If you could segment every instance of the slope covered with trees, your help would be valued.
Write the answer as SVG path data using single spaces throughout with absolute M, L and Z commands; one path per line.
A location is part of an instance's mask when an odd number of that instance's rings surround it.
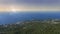
M 27 21 L 19 24 L 10 24 L 3 26 L 5 25 L 0 25 L 0 33 L 3 34 L 1 33 L 6 34 L 60 34 L 60 23 L 58 24 L 52 24 L 50 20 L 48 24 L 48 21 Z

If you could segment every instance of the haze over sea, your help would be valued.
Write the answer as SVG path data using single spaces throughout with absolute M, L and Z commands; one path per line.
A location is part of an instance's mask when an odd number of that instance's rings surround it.
M 21 21 L 28 20 L 37 19 L 41 20 L 42 19 L 49 19 L 47 18 L 56 19 L 60 19 L 60 12 L 58 11 L 59 12 L 55 11 L 57 12 L 15 12 L 17 13 L 11 12 L 0 12 L 0 24 L 10 24 L 15 23 Z

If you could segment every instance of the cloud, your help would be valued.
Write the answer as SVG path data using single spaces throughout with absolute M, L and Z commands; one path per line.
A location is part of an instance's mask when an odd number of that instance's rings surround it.
M 43 5 L 41 4 L 46 5 L 50 5 L 57 4 L 55 5 L 60 4 L 60 0 L 16 0 L 17 3 L 23 3 L 35 5 L 39 4 L 37 5 Z
M 16 4 L 16 1 L 14 0 L 0 0 L 0 4 L 7 5 L 12 4 Z
M 46 5 L 47 3 L 47 5 L 51 4 L 49 5 L 53 4 L 51 5 L 56 4 L 60 4 L 60 0 L 0 0 L 0 4 L 19 4 L 17 5 L 21 4 L 25 4 L 30 5 L 28 4 L 33 5 L 38 5 L 36 4 L 41 5 Z
M 52 7 L 54 11 L 55 9 L 57 10 L 59 10 L 60 10 L 60 6 L 60 0 L 0 0 L 0 11 L 2 11 L 3 9 L 3 11 L 7 10 L 11 10 L 12 8 L 10 7 L 13 7 L 13 9 L 18 10 L 50 10 L 51 9 L 52 11 Z M 58 8 L 56 9 L 56 6 L 57 7 L 59 7 L 59 8 Z

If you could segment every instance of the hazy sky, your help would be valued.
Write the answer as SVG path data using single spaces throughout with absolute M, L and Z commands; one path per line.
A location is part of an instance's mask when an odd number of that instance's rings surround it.
M 27 10 L 29 11 L 32 10 L 30 11 L 35 10 L 41 11 L 39 10 L 43 11 L 47 10 L 51 10 L 55 11 L 56 10 L 60 11 L 60 0 L 0 0 L 0 11 L 23 11 Z

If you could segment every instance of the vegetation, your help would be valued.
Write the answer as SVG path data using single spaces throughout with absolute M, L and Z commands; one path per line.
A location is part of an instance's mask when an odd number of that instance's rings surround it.
M 18 24 L 14 24 L 10 25 L 10 24 L 6 26 L 7 25 L 3 26 L 5 25 L 0 25 L 0 34 L 60 34 L 60 23 L 56 24 L 53 24 L 52 21 L 28 21 Z M 48 24 L 48 22 L 49 22 L 49 23 Z

